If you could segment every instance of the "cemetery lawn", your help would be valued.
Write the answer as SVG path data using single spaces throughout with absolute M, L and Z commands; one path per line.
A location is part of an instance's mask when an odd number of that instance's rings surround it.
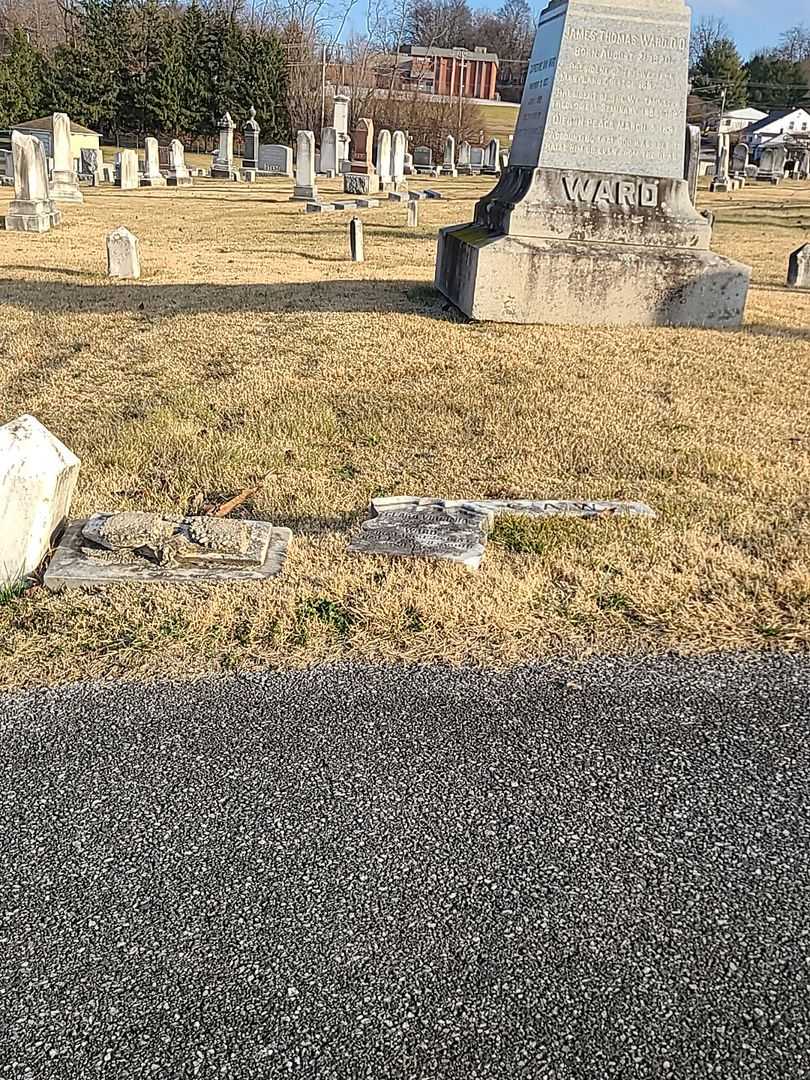
M 31 411 L 83 459 L 73 513 L 131 508 L 191 512 L 261 484 L 238 512 L 291 527 L 295 535 L 283 576 L 272 581 L 228 586 L 127 588 L 53 595 L 41 587 L 0 593 L 0 687 L 99 677 L 168 676 L 337 660 L 467 662 L 499 666 L 539 657 L 674 650 L 806 648 L 810 640 L 810 294 L 784 288 L 788 252 L 810 239 L 810 184 L 751 186 L 734 195 L 700 196 L 716 212 L 715 249 L 754 266 L 746 319 L 742 331 L 528 327 L 468 324 L 431 289 L 436 229 L 471 217 L 474 200 L 491 187 L 485 179 L 463 178 L 414 184 L 441 188 L 447 200 L 421 202 L 419 227 L 407 228 L 404 205 L 364 211 L 366 263 L 348 262 L 347 214 L 306 215 L 283 180 L 237 185 L 201 180 L 182 190 L 85 190 L 84 206 L 63 206 L 63 227 L 42 236 L 0 232 L 0 422 Z M 349 555 L 345 549 L 372 496 L 382 494 L 487 497 L 629 498 L 647 501 L 660 512 L 659 520 L 501 522 L 477 574 L 454 565 Z M 134 284 L 105 278 L 105 233 L 123 223 L 140 237 L 143 278 Z M 0 189 L 0 215 L 12 192 Z

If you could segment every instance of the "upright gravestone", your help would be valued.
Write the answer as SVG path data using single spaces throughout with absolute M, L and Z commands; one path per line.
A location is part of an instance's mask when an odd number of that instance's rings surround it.
M 762 150 L 759 162 L 759 169 L 756 179 L 760 181 L 767 181 L 775 185 L 781 182 L 784 177 L 786 154 L 784 146 L 767 147 Z
M 442 175 L 446 175 L 454 177 L 458 175 L 455 162 L 455 139 L 452 135 L 446 137 L 442 169 Z
M 71 128 L 69 116 L 64 113 L 54 113 L 52 117 L 53 139 L 53 166 L 50 189 L 52 199 L 57 202 L 82 203 L 83 199 L 75 172 L 71 144 Z
M 357 217 L 353 217 L 350 221 L 349 228 L 350 252 L 352 261 L 357 262 L 364 262 L 364 246 L 363 223 L 361 218 Z
M 95 178 L 99 172 L 100 168 L 100 151 L 93 148 L 82 148 L 80 151 L 80 174 L 85 177 L 89 177 L 95 186 Z
M 332 125 L 322 128 L 321 134 L 320 167 L 321 174 L 329 178 L 335 177 L 338 172 L 338 155 L 337 130 Z
M 684 178 L 687 182 L 690 200 L 694 206 L 697 192 L 698 173 L 700 158 L 701 135 L 700 126 L 687 124 L 685 132 L 684 173 Z
M 298 131 L 296 146 L 295 181 L 294 191 L 291 200 L 318 201 L 318 196 L 315 175 L 315 139 L 312 131 Z
M 405 191 L 405 179 L 406 137 L 404 132 L 400 130 L 395 130 L 392 135 L 391 152 L 391 164 L 390 169 L 392 186 L 394 191 Z
M 810 147 L 802 151 L 799 168 L 798 178 L 801 180 L 806 180 L 810 179 Z
M 5 230 L 13 231 L 44 232 L 61 223 L 61 213 L 51 199 L 50 194 L 45 154 L 42 142 L 35 137 L 12 131 L 11 140 L 15 194 L 5 217 Z
M 345 95 L 339 94 L 334 97 L 333 117 L 332 124 L 336 132 L 336 175 L 346 170 L 349 160 L 350 148 L 350 139 L 348 133 L 349 111 L 349 98 Z
M 211 172 L 212 177 L 218 178 L 232 179 L 234 175 L 233 142 L 233 137 L 235 126 L 229 112 L 226 112 L 219 123 L 219 145 L 216 160 L 212 165 Z
M 458 164 L 457 170 L 460 175 L 471 175 L 470 152 L 470 143 L 465 140 L 461 142 L 459 149 Z
M 500 171 L 500 144 L 498 138 L 491 138 L 485 149 L 484 159 L 481 171 L 483 174 L 494 175 Z
M 411 176 L 415 174 L 415 168 L 413 154 L 406 151 L 404 157 L 404 176 Z
M 715 174 L 710 186 L 710 191 L 725 192 L 732 190 L 731 180 L 729 174 L 730 138 L 727 133 L 718 133 L 715 163 Z
M 372 157 L 374 142 L 374 124 L 370 118 L 360 118 L 352 136 L 352 158 L 349 172 L 344 173 L 344 190 L 346 194 L 373 195 L 379 191 L 379 177 L 373 165 Z
M 140 182 L 143 187 L 165 187 L 167 182 L 160 170 L 160 160 L 158 139 L 151 137 L 147 137 L 144 142 L 145 152 L 144 170 Z
M 138 188 L 140 182 L 139 177 L 137 152 L 133 149 L 123 149 L 120 153 L 118 180 L 118 186 L 123 190 L 132 190 Z
M 169 146 L 167 182 L 169 186 L 188 186 L 192 184 L 192 179 L 185 164 L 184 149 L 182 142 L 178 139 L 173 139 Z
M 810 242 L 792 252 L 789 258 L 787 281 L 788 287 L 810 289 Z
M 252 104 L 249 111 L 249 118 L 246 122 L 243 133 L 244 145 L 242 165 L 243 169 L 256 170 L 258 166 L 260 128 L 255 118 L 257 113 Z
M 121 226 L 108 234 L 106 239 L 108 276 L 115 278 L 136 279 L 140 277 L 139 243 L 137 237 L 122 225 Z
M 417 146 L 413 152 L 413 166 L 417 173 L 422 172 L 431 171 L 433 167 L 433 159 L 432 148 L 425 146 Z
M 746 169 L 749 163 L 750 149 L 744 142 L 738 142 L 734 150 L 732 158 L 732 170 L 735 176 L 744 177 Z
M 271 175 L 277 175 L 294 178 L 293 157 L 293 148 L 280 144 L 261 144 L 259 151 L 259 172 Z
M 683 179 L 690 13 L 680 0 L 553 0 L 540 15 L 508 166 L 493 190 L 476 205 L 475 222 L 439 231 L 435 286 L 473 319 L 520 323 L 738 326 L 741 322 L 751 269 L 709 251 L 711 227 L 690 202 L 687 180 Z
M 376 156 L 376 167 L 379 178 L 380 190 L 389 192 L 392 188 L 391 165 L 391 149 L 392 145 L 391 132 L 387 129 L 381 129 L 377 135 Z
M 477 174 L 481 172 L 486 158 L 486 151 L 484 147 L 476 146 L 470 148 L 470 165 L 472 173 Z
M 55 536 L 66 522 L 80 467 L 79 459 L 44 427 L 35 417 L 25 414 L 0 427 L 0 506 L 2 510 L 2 527 L 0 531 L 0 585 L 15 585 L 36 570 L 44 558 Z

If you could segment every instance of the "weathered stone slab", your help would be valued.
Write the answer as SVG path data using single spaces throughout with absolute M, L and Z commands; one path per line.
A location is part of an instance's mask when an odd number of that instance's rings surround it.
M 323 213 L 336 211 L 339 207 L 333 203 L 308 202 L 304 210 L 308 213 Z
M 644 502 L 612 500 L 444 500 L 406 496 L 373 498 L 370 509 L 376 514 L 427 506 L 443 509 L 457 509 L 461 507 L 470 507 L 499 516 L 525 516 L 541 518 L 550 517 L 602 518 L 609 517 L 658 517 L 657 512 Z
M 145 154 L 143 175 L 140 180 L 141 187 L 167 187 L 167 182 L 160 170 L 160 157 L 158 140 L 153 137 L 147 137 L 144 141 Z
M 792 252 L 789 258 L 787 281 L 788 287 L 810 289 L 810 242 Z
M 281 572 L 292 535 L 289 529 L 275 527 L 268 522 L 136 513 L 104 514 L 70 523 L 45 575 L 45 585 L 51 589 L 105 586 L 117 583 L 138 582 L 176 583 L 259 580 L 277 575 Z
M 295 184 L 293 193 L 291 201 L 318 201 L 318 194 L 316 184 L 315 161 L 315 138 L 313 132 L 302 130 L 297 132 L 295 172 Z
M 140 275 L 139 242 L 136 236 L 123 226 L 108 234 L 106 239 L 108 276 L 115 278 L 130 279 L 138 279 Z
M 465 505 L 447 508 L 431 505 L 416 505 L 399 508 L 386 509 L 365 521 L 359 533 L 349 544 L 349 552 L 378 555 L 420 557 L 446 560 L 462 564 L 473 570 L 479 567 L 494 520 L 491 512 Z
M 54 113 L 52 117 L 53 145 L 53 168 L 50 187 L 52 199 L 57 202 L 82 203 L 83 199 L 74 167 L 71 143 L 71 126 L 69 116 L 64 113 Z
M 66 521 L 80 468 L 80 460 L 34 417 L 26 414 L 0 427 L 0 585 L 12 584 L 36 570 L 46 555 L 54 535 Z
M 135 149 L 123 149 L 120 153 L 119 171 L 117 184 L 123 190 L 132 190 L 137 189 L 140 185 L 137 155 Z
M 13 130 L 12 138 L 13 179 L 15 194 L 4 220 L 6 231 L 44 232 L 61 223 L 61 213 L 51 199 L 43 144 L 36 138 Z

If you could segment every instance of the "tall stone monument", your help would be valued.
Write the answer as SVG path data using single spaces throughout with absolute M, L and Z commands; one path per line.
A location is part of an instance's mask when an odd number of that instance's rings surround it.
M 52 199 L 57 202 L 80 203 L 84 201 L 79 187 L 78 180 L 74 167 L 71 144 L 71 128 L 69 116 L 64 113 L 55 113 L 52 117 L 53 145 L 53 166 L 50 189 Z
M 710 185 L 710 191 L 725 192 L 732 190 L 732 183 L 729 173 L 730 151 L 730 136 L 726 133 L 718 133 L 717 138 L 715 165 L 715 174 Z
M 376 165 L 381 191 L 388 191 L 392 190 L 391 167 L 391 150 L 392 142 L 390 129 L 381 129 L 378 134 L 376 151 Z
M 741 322 L 751 269 L 710 252 L 711 226 L 694 208 L 683 172 L 690 12 L 682 0 L 552 0 L 540 17 L 508 165 L 494 189 L 476 205 L 474 222 L 439 231 L 435 286 L 473 319 L 520 323 L 738 326 Z
M 393 191 L 401 191 L 406 189 L 405 174 L 405 162 L 407 141 L 405 134 L 402 130 L 395 130 L 392 135 L 391 154 L 391 164 L 390 168 Z
M 685 134 L 684 169 L 683 175 L 687 182 L 691 202 L 695 205 L 697 192 L 701 142 L 701 131 L 698 125 L 687 124 Z
M 167 182 L 160 170 L 160 160 L 158 139 L 152 137 L 146 137 L 144 141 L 145 153 L 144 170 L 140 180 L 141 187 L 166 187 Z
M 370 118 L 360 118 L 352 135 L 352 157 L 349 172 L 344 173 L 344 190 L 347 194 L 370 195 L 378 193 L 380 188 L 379 177 L 373 165 L 372 156 L 374 141 L 374 124 Z
M 212 177 L 231 179 L 234 174 L 233 145 L 233 136 L 235 125 L 228 111 L 219 122 L 219 145 L 216 160 L 212 165 L 211 172 Z
M 47 164 L 43 144 L 35 137 L 12 131 L 12 154 L 15 194 L 5 218 L 5 229 L 11 231 L 44 232 L 61 223 L 61 213 L 51 199 L 47 171 Z
M 125 149 L 120 150 L 120 157 L 118 170 L 117 185 L 123 190 L 132 190 L 137 189 L 140 185 L 138 167 L 138 158 L 135 149 Z
M 442 175 L 446 175 L 456 177 L 458 174 L 455 161 L 455 141 L 454 136 L 450 135 L 446 137 L 442 168 Z
M 255 118 L 257 113 L 252 104 L 249 111 L 249 118 L 246 122 L 243 133 L 244 145 L 242 165 L 243 169 L 254 170 L 258 169 L 260 127 Z
M 330 178 L 336 176 L 339 170 L 338 165 L 338 132 L 333 126 L 323 126 L 321 133 L 320 162 L 320 174 Z
M 349 112 L 349 96 L 339 94 L 334 97 L 333 119 L 332 124 L 337 134 L 337 163 L 336 172 L 339 174 L 344 171 L 350 157 L 350 139 L 348 134 Z
M 318 197 L 316 184 L 315 163 L 315 140 L 313 132 L 300 130 L 297 134 L 294 190 L 291 200 L 317 201 Z
M 465 140 L 461 142 L 459 149 L 458 164 L 457 172 L 461 175 L 470 175 L 472 171 L 470 157 L 470 143 Z
M 170 144 L 168 158 L 169 162 L 167 180 L 168 186 L 190 186 L 193 181 L 185 164 L 184 147 L 180 139 L 174 139 Z

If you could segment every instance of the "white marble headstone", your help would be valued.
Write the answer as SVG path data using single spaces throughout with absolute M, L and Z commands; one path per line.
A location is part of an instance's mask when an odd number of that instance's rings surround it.
M 66 522 L 80 466 L 79 459 L 31 415 L 23 415 L 0 427 L 0 506 L 2 510 L 2 526 L 0 530 L 0 584 L 13 584 L 37 568 L 48 551 L 53 535 Z

